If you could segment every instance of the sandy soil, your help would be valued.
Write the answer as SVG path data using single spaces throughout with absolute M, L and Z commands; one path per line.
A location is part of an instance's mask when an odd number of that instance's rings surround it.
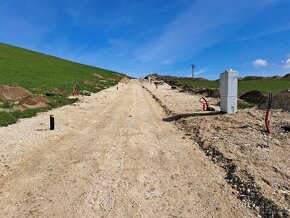
M 234 175 L 239 177 L 242 181 L 235 182 L 236 178 L 228 178 L 229 182 L 235 188 L 240 191 L 239 198 L 244 201 L 246 205 L 257 210 L 263 215 L 267 217 L 267 213 L 273 209 L 266 209 L 267 199 L 280 208 L 281 216 L 289 215 L 290 207 L 290 133 L 283 130 L 281 126 L 286 124 L 290 125 L 290 112 L 279 110 L 272 110 L 271 124 L 273 132 L 272 135 L 265 133 L 264 121 L 265 111 L 254 109 L 248 109 L 239 111 L 236 115 L 211 114 L 211 112 L 201 112 L 201 103 L 198 102 L 200 96 L 180 92 L 173 90 L 166 84 L 159 86 L 157 90 L 154 85 L 144 82 L 143 84 L 156 98 L 168 113 L 168 117 L 163 120 L 170 122 L 175 122 L 178 126 L 184 130 L 198 143 L 200 148 L 217 164 L 228 170 L 226 164 L 230 164 L 236 166 Z M 208 98 L 209 102 L 215 102 L 215 99 Z
M 83 97 L 80 102 L 41 114 L 34 118 L 21 120 L 16 124 L 0 129 L 0 217 L 181 217 L 255 217 L 254 212 L 246 207 L 236 197 L 236 193 L 225 180 L 225 172 L 219 167 L 213 164 L 195 144 L 195 143 L 172 123 L 163 121 L 165 114 L 163 110 L 147 91 L 142 88 L 138 81 L 132 81 L 127 85 L 120 85 L 118 90 L 114 87 L 88 97 Z M 54 114 L 56 121 L 56 131 L 48 131 L 49 114 Z

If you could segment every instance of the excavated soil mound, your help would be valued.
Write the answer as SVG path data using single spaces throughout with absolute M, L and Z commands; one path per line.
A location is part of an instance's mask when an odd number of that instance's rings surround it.
M 120 83 L 127 83 L 131 80 L 127 77 L 123 77 L 120 81 Z
M 18 86 L 12 85 L 0 85 L 0 100 L 3 101 L 14 102 L 12 103 L 17 102 L 23 99 L 28 97 L 28 96 L 32 95 L 30 92 Z
M 219 89 L 209 88 L 203 88 L 199 89 L 195 89 L 195 93 L 198 94 L 203 95 L 207 97 L 211 97 L 216 98 L 220 97 L 220 94 Z
M 48 99 L 42 96 L 37 95 L 33 95 L 28 91 L 23 88 L 20 87 L 15 85 L 0 85 L 0 100 L 9 102 L 14 103 L 18 102 L 18 104 L 17 108 L 20 109 L 27 109 L 36 108 L 47 107 L 50 102 Z
M 272 107 L 274 109 L 282 109 L 290 112 L 290 91 L 284 91 L 277 94 L 278 95 L 273 96 Z M 260 104 L 259 109 L 266 109 L 267 107 L 267 103 L 265 103 L 261 105 Z
M 268 98 L 268 95 L 265 93 L 260 91 L 254 90 L 255 91 L 251 91 L 246 93 L 241 96 L 240 95 L 240 99 L 241 99 L 247 102 L 257 104 L 262 104 L 266 102 L 267 102 Z
M 200 77 L 198 78 L 193 78 L 193 80 L 198 81 L 209 81 L 207 79 Z
M 216 98 L 220 97 L 220 94 L 219 89 L 211 88 L 194 88 L 191 86 L 187 85 L 183 85 L 181 90 L 179 91 L 182 92 L 187 92 L 199 95 L 202 95 L 206 97 L 211 97 Z
M 19 102 L 21 106 L 20 105 L 21 109 L 41 108 L 46 107 L 47 107 L 49 102 L 51 101 L 42 96 L 38 95 L 32 95 L 34 96 L 30 96 L 24 99 Z
M 95 73 L 92 75 L 96 78 L 104 78 L 104 77 L 96 73 Z

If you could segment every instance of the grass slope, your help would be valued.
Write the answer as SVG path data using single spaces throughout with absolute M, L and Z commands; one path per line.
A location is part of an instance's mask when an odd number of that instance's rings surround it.
M 97 80 L 92 75 L 96 73 L 106 78 L 112 78 L 116 77 L 116 73 L 114 72 L 98 68 L 80 64 L 51 56 L 20 48 L 0 43 L 0 84 L 16 84 L 33 92 L 34 93 L 44 93 L 48 91 L 52 88 L 64 88 L 68 91 L 72 90 L 73 85 L 77 85 L 81 80 Z M 104 82 L 101 78 L 98 82 Z
M 73 62 L 36 52 L 1 43 L 0 44 L 0 84 L 15 84 L 28 90 L 35 94 L 42 94 L 49 93 L 54 88 L 62 88 L 66 93 L 64 96 L 52 97 L 54 101 L 48 109 L 71 103 L 74 101 L 67 99 L 67 95 L 72 91 L 73 86 L 77 86 L 78 90 L 82 90 L 85 89 L 94 92 L 96 92 L 102 89 L 116 84 L 122 78 L 118 74 L 112 71 L 85 65 Z M 5 126 L 16 122 L 19 118 L 32 116 L 44 109 L 32 109 L 34 110 L 20 111 L 0 111 L 0 126 Z M 93 86 L 85 85 L 80 81 L 87 81 L 87 80 L 96 82 L 97 87 Z M 92 75 L 95 74 L 101 75 L 102 78 L 97 78 Z M 2 108 L 8 107 L 7 103 L 2 103 Z

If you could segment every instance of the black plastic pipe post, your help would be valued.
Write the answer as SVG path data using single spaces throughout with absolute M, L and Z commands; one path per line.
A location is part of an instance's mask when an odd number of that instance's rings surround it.
M 54 130 L 55 128 L 54 116 L 52 115 L 50 115 L 50 130 Z

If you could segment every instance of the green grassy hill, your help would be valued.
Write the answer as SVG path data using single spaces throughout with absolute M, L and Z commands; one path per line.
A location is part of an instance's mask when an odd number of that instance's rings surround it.
M 115 72 L 99 68 L 89 66 L 62 59 L 28 50 L 1 43 L 0 44 L 0 84 L 10 84 L 17 85 L 28 90 L 34 94 L 40 94 L 44 95 L 49 93 L 54 89 L 61 89 L 65 93 L 60 96 L 49 96 L 53 103 L 51 104 L 49 108 L 39 109 L 32 109 L 24 111 L 14 111 L 12 105 L 2 102 L 0 106 L 0 126 L 4 126 L 16 122 L 18 118 L 29 117 L 34 115 L 41 110 L 45 110 L 74 102 L 66 97 L 71 93 L 73 87 L 76 86 L 80 90 L 87 90 L 92 92 L 96 92 L 104 88 L 117 84 L 120 79 L 124 76 Z
M 70 91 L 74 85 L 80 85 L 80 82 L 84 80 L 94 80 L 99 83 L 110 83 L 110 85 L 119 79 L 116 73 L 111 71 L 85 65 L 65 60 L 51 56 L 20 48 L 0 43 L 0 84 L 16 84 L 35 93 L 43 93 L 47 92 L 53 88 L 63 88 L 68 91 Z M 100 79 L 93 77 L 94 72 L 104 77 L 106 79 Z M 112 77 L 115 80 L 111 80 Z

